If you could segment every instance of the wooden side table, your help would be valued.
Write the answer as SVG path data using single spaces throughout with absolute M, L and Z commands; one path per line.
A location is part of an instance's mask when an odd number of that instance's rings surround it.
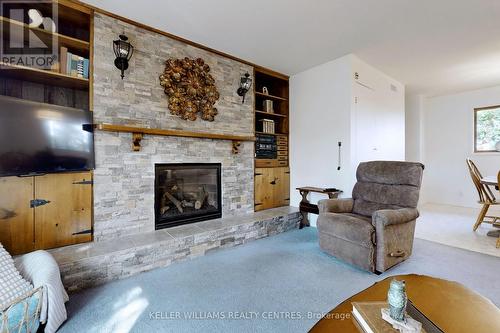
M 338 189 L 334 188 L 329 188 L 307 187 L 300 187 L 296 188 L 301 195 L 302 199 L 300 203 L 299 208 L 303 218 L 300 225 L 300 229 L 306 226 L 307 228 L 310 224 L 308 217 L 308 213 L 319 214 L 319 209 L 317 204 L 310 203 L 307 197 L 310 192 L 326 194 L 328 195 L 329 199 L 333 199 L 337 198 L 342 191 Z

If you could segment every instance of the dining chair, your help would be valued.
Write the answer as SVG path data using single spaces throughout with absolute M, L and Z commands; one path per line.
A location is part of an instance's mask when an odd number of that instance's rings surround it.
M 497 188 L 500 192 L 500 172 L 499 170 L 497 177 Z M 500 235 L 497 240 L 496 247 L 496 248 L 500 248 Z
M 471 159 L 467 159 L 466 161 L 474 185 L 478 191 L 479 199 L 478 203 L 482 204 L 482 208 L 480 212 L 476 222 L 473 227 L 473 231 L 476 231 L 480 224 L 484 222 L 492 224 L 495 226 L 500 226 L 500 224 L 497 224 L 497 220 L 500 220 L 500 217 L 494 216 L 488 216 L 486 215 L 490 206 L 495 205 L 500 205 L 496 198 L 491 189 L 488 185 L 482 183 L 481 180 L 483 178 L 479 170 L 475 164 Z M 500 247 L 500 241 L 497 241 L 497 247 Z

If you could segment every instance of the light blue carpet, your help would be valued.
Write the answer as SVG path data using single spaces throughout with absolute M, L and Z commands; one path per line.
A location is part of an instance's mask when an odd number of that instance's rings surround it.
M 296 230 L 250 243 L 239 247 L 222 250 L 190 261 L 179 263 L 72 295 L 68 304 L 69 318 L 59 332 L 276 332 L 305 332 L 314 325 L 323 312 L 327 312 L 353 294 L 390 275 L 410 273 L 426 274 L 460 282 L 489 298 L 500 306 L 500 258 L 488 256 L 417 239 L 415 243 L 413 256 L 401 265 L 379 276 L 362 271 L 341 262 L 321 252 L 317 242 L 317 232 L 314 227 L 301 230 Z M 151 319 L 150 312 L 158 312 L 156 316 L 161 319 Z M 196 315 L 196 320 L 187 318 Z

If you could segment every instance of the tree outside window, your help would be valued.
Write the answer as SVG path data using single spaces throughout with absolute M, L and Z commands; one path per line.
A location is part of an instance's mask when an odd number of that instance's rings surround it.
M 500 106 L 491 106 L 493 107 L 478 108 L 474 110 L 475 114 L 475 133 L 474 152 L 492 152 L 497 151 L 496 145 L 500 142 Z

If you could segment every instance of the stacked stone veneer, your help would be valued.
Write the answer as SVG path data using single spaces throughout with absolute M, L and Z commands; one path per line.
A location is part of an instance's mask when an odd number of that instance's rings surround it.
M 86 244 L 82 244 L 56 249 L 51 251 L 59 265 L 65 287 L 71 292 L 84 288 L 91 287 L 109 281 L 123 278 L 159 267 L 164 267 L 178 261 L 194 258 L 218 249 L 236 246 L 254 240 L 290 230 L 298 227 L 301 219 L 301 215 L 296 208 L 283 207 L 261 213 L 249 214 L 243 216 L 209 221 L 161 230 L 155 232 L 138 235 L 127 236 L 123 238 Z
M 245 104 L 241 104 L 241 98 L 236 93 L 241 75 L 252 70 L 250 66 L 235 61 L 100 14 L 96 14 L 94 22 L 94 121 L 98 122 L 167 129 L 176 129 L 203 132 L 253 136 L 253 95 L 248 93 Z M 95 139 L 96 169 L 94 173 L 94 240 L 100 241 L 154 230 L 154 163 L 222 163 L 222 190 L 223 216 L 242 214 L 253 211 L 253 164 L 254 148 L 251 142 L 243 143 L 239 155 L 231 154 L 231 141 L 157 136 L 146 135 L 141 144 L 141 152 L 132 152 L 131 147 L 131 133 L 113 133 L 96 131 Z M 199 120 L 193 122 L 171 115 L 168 109 L 168 100 L 159 83 L 159 76 L 163 71 L 165 59 L 172 58 L 202 58 L 209 65 L 221 97 L 216 106 L 219 112 L 214 122 Z M 124 80 L 120 79 L 120 71 L 113 65 L 114 57 L 111 42 L 124 32 L 136 48 Z

